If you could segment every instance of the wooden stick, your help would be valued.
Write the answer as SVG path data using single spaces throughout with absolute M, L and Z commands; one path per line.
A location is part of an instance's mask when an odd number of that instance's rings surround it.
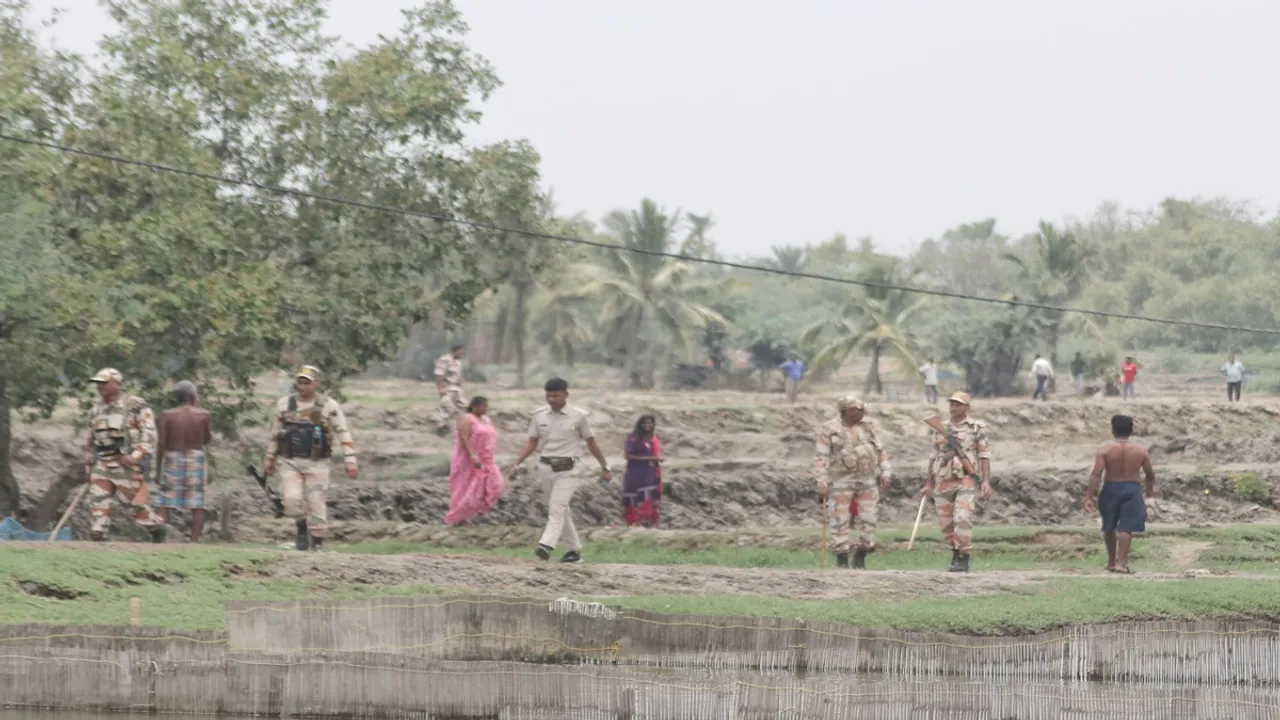
M 922 496 L 908 545 L 908 550 L 912 550 L 919 527 L 927 498 Z
M 828 518 L 828 506 L 826 500 L 823 503 L 823 520 L 821 536 L 821 547 L 820 568 L 825 570 L 825 563 L 827 552 L 827 534 L 829 521 Z
M 131 622 L 134 627 L 140 626 L 140 598 L 135 597 L 131 599 Z
M 58 534 L 67 522 L 82 498 L 89 488 L 89 484 L 86 481 L 81 487 L 73 499 L 46 541 L 50 543 L 54 542 Z

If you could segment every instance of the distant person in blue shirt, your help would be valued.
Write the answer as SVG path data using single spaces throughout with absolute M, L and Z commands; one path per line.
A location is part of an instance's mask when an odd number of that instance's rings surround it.
M 780 369 L 784 371 L 785 375 L 785 392 L 789 403 L 794 404 L 798 396 L 799 388 L 805 372 L 805 364 L 798 355 L 792 354 L 790 359 L 780 365 Z

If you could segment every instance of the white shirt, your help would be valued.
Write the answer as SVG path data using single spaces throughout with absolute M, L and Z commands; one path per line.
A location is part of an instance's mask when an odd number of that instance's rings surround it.
M 587 413 L 567 404 L 558 412 L 553 410 L 548 406 L 543 406 L 533 413 L 527 432 L 528 436 L 538 440 L 537 453 L 541 457 L 576 458 L 582 454 L 585 441 L 594 437 Z
M 1040 358 L 1035 361 L 1031 369 L 1032 374 L 1036 376 L 1054 377 L 1054 372 L 1048 360 L 1044 358 Z
M 1228 382 L 1242 382 L 1245 369 L 1242 363 L 1237 362 L 1224 364 L 1221 370 L 1226 376 Z
M 919 371 L 924 374 L 924 381 L 925 385 L 931 385 L 935 386 L 938 384 L 937 369 L 936 365 L 930 363 L 924 365 L 919 368 Z

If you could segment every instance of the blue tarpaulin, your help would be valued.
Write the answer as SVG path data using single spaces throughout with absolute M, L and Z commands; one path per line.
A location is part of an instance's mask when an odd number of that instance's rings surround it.
M 37 532 L 26 529 L 12 517 L 6 517 L 0 524 L 0 540 L 39 541 L 47 540 L 51 535 L 47 532 Z M 72 541 L 72 536 L 70 528 L 64 527 L 55 538 L 60 541 Z

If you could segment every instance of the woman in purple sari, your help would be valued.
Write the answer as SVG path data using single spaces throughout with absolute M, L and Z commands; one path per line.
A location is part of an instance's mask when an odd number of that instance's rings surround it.
M 624 518 L 627 526 L 657 527 L 660 521 L 662 488 L 661 469 L 662 458 L 660 441 L 656 434 L 656 421 L 653 415 L 644 415 L 637 421 L 634 430 L 625 443 L 627 466 L 623 484 Z

